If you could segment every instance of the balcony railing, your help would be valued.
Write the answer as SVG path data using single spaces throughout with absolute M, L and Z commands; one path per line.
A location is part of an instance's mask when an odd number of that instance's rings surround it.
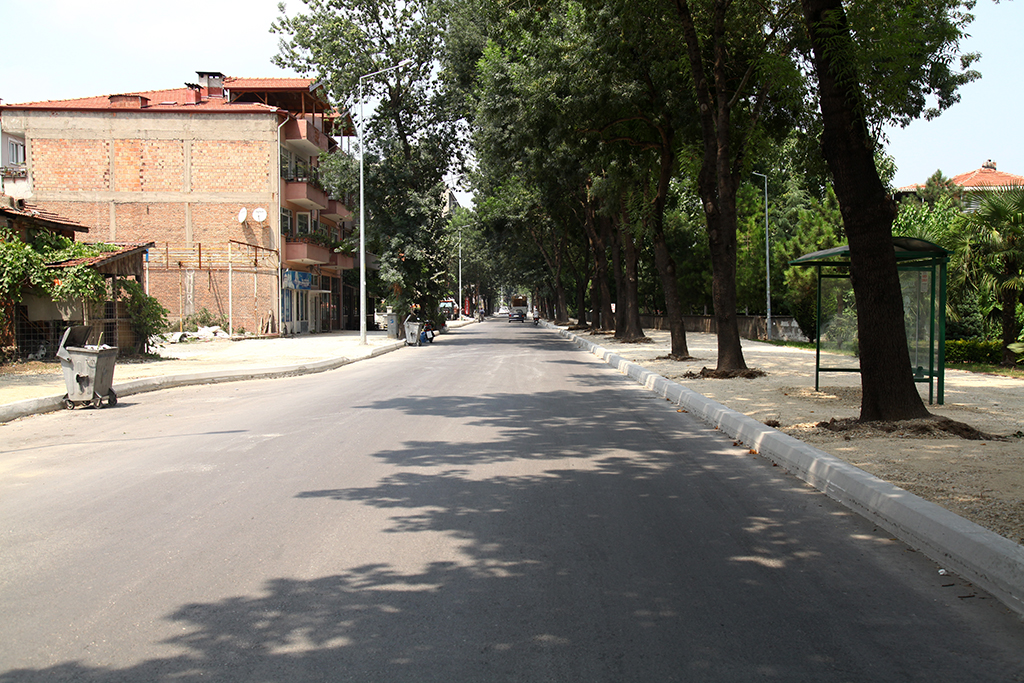
M 27 169 L 25 164 L 13 164 L 0 168 L 0 176 L 7 178 L 23 178 L 27 177 Z

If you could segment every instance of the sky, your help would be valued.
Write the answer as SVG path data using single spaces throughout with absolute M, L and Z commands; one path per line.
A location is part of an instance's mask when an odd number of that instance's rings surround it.
M 140 2 L 136 0 L 0 0 L 0 16 L 17 17 L 17 30 L 8 23 L 4 38 L 5 58 L 0 77 L 0 99 L 5 103 L 83 97 L 176 87 L 196 80 L 196 71 L 219 71 L 229 76 L 274 77 L 298 75 L 274 66 L 270 60 L 277 53 L 279 36 L 269 33 L 270 24 L 279 16 L 277 0 L 173 0 L 169 2 Z M 1024 176 L 1024 66 L 1018 45 L 1024 36 L 1024 0 L 979 0 L 962 50 L 981 52 L 982 58 L 976 66 L 983 78 L 961 89 L 961 101 L 933 122 L 918 120 L 905 129 L 889 129 L 888 151 L 897 164 L 896 187 L 922 182 L 939 169 L 948 177 L 979 168 L 988 159 L 994 160 L 1000 170 Z M 299 0 L 285 3 L 290 14 L 303 10 L 304 4 Z

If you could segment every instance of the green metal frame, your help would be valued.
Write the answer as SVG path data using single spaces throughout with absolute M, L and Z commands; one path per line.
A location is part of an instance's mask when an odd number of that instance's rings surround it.
M 920 365 L 913 369 L 915 382 L 927 382 L 929 387 L 929 404 L 936 402 L 940 405 L 944 405 L 944 387 L 947 275 L 948 257 L 950 252 L 930 242 L 914 238 L 893 238 L 898 270 L 902 272 L 926 272 L 930 273 L 929 311 L 929 348 L 927 369 Z M 817 275 L 816 291 L 815 390 L 820 390 L 820 372 L 861 372 L 861 368 L 821 367 L 822 281 L 828 279 L 849 279 L 849 246 L 842 246 L 805 255 L 789 262 L 791 266 L 815 266 Z M 846 272 L 822 273 L 822 267 L 841 269 Z

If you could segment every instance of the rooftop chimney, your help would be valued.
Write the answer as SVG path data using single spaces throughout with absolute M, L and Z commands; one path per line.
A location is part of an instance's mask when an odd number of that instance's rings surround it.
M 207 97 L 214 98 L 223 98 L 223 86 L 224 74 L 217 72 L 208 72 L 196 71 L 199 78 L 199 83 Z
M 990 159 L 989 158 L 982 166 L 983 169 L 997 170 L 997 166 L 995 162 Z
M 149 99 L 143 96 L 135 94 L 117 94 L 109 96 L 110 105 L 115 108 L 140 109 L 148 106 Z
M 185 83 L 188 90 L 185 97 L 185 104 L 199 104 L 202 100 L 202 89 L 199 84 Z

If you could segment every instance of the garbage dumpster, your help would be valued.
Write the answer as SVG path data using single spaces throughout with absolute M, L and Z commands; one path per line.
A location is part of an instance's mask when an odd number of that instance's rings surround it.
M 86 347 L 85 343 L 91 331 L 90 326 L 74 326 L 68 328 L 63 335 L 59 349 L 56 355 L 60 360 L 68 394 L 64 396 L 63 402 L 66 409 L 72 409 L 77 405 L 89 404 L 97 408 L 101 407 L 105 397 L 108 405 L 115 405 L 117 400 L 112 384 L 113 375 L 118 348 L 114 347 L 98 346 Z
M 422 322 L 412 321 L 410 315 L 404 323 L 406 336 L 406 345 L 411 345 L 420 346 L 420 333 L 422 329 Z

